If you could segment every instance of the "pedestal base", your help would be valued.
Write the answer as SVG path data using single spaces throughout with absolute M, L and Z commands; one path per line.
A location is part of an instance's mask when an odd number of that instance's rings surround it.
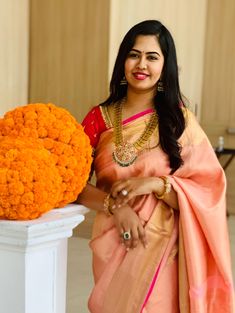
M 78 205 L 69 205 L 62 209 L 55 209 L 49 212 L 38 219 L 30 221 L 12 221 L 0 220 L 0 313 L 65 313 L 66 301 L 67 250 L 67 238 L 72 235 L 72 230 L 84 220 L 84 214 L 89 211 L 85 207 Z

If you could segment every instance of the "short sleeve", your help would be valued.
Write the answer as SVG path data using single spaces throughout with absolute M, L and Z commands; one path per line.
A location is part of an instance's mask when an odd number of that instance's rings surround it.
M 95 106 L 86 116 L 82 122 L 82 125 L 84 128 L 85 133 L 87 134 L 90 140 L 90 143 L 93 148 L 94 149 L 95 149 L 99 141 L 100 136 L 102 132 L 106 130 L 107 128 L 102 116 L 101 111 L 99 106 Z

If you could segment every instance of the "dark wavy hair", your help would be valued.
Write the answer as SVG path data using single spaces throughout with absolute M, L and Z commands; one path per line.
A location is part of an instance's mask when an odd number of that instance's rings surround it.
M 129 52 L 134 46 L 137 36 L 142 35 L 152 35 L 156 36 L 164 56 L 164 61 L 163 70 L 161 76 L 161 80 L 165 91 L 157 91 L 157 85 L 156 88 L 156 93 L 154 99 L 154 105 L 158 115 L 159 135 L 159 139 L 161 147 L 166 154 L 168 155 L 171 169 L 171 174 L 175 172 L 183 163 L 180 153 L 181 153 L 181 147 L 177 140 L 179 139 L 185 128 L 185 119 L 181 107 L 185 105 L 180 91 L 178 73 L 178 69 L 176 51 L 174 41 L 170 33 L 165 26 L 156 20 L 147 20 L 137 24 L 130 29 L 125 36 L 120 46 L 116 60 L 110 84 L 110 96 L 100 105 L 109 105 L 118 101 L 125 97 L 127 93 L 127 85 L 120 84 L 120 83 L 124 76 L 124 70 L 125 62 Z

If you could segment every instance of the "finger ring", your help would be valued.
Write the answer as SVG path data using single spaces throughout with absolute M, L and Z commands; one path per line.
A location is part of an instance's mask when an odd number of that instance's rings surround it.
M 123 196 L 127 196 L 128 195 L 128 191 L 124 189 L 122 190 L 121 191 L 121 192 Z
M 127 231 L 123 233 L 123 239 L 126 240 L 130 240 L 131 239 L 131 235 L 130 231 Z

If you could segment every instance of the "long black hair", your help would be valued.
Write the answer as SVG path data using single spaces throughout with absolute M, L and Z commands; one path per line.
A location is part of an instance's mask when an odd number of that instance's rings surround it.
M 157 92 L 157 85 L 156 88 L 156 94 L 154 98 L 154 105 L 158 116 L 159 136 L 160 145 L 164 152 L 168 155 L 172 174 L 184 163 L 180 155 L 181 147 L 177 141 L 185 129 L 185 119 L 181 108 L 184 104 L 181 94 L 179 84 L 177 59 L 175 45 L 172 36 L 165 26 L 156 20 L 147 20 L 137 24 L 130 29 L 125 36 L 120 46 L 116 60 L 110 84 L 110 96 L 100 105 L 109 105 L 118 101 L 125 97 L 127 93 L 127 85 L 120 84 L 120 83 L 124 76 L 124 70 L 125 62 L 129 52 L 134 46 L 137 36 L 142 35 L 155 35 L 158 41 L 164 56 L 164 64 L 161 79 L 164 90 Z

